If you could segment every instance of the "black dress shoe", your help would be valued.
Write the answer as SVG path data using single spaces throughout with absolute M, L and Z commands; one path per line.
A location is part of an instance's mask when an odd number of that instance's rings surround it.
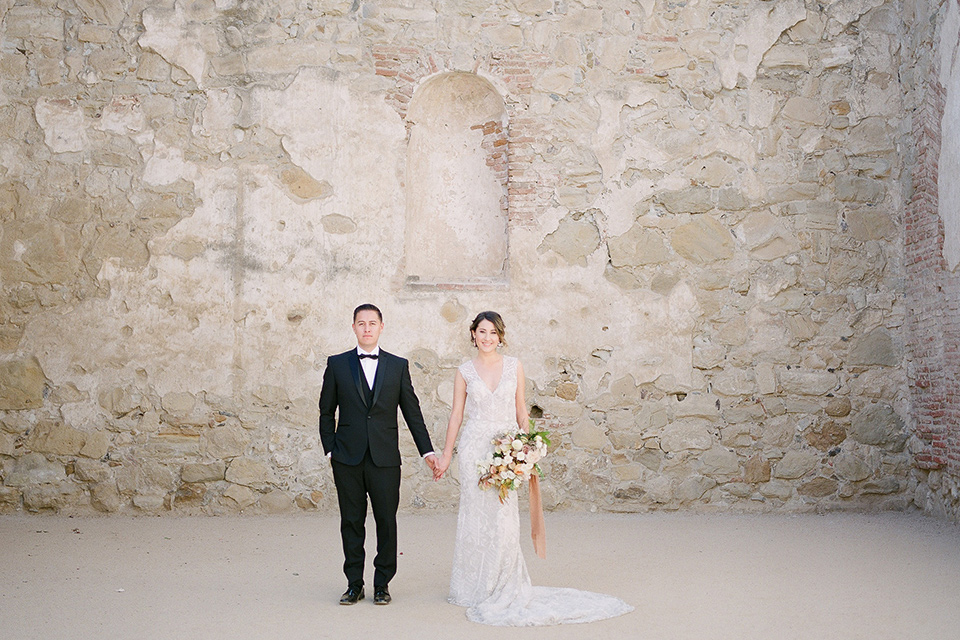
M 388 590 L 387 586 L 375 586 L 374 599 L 374 603 L 378 605 L 386 605 L 390 603 L 392 599 Z
M 360 600 L 364 599 L 364 591 L 362 586 L 360 587 L 349 587 L 344 593 L 339 601 L 341 605 L 351 605 L 355 604 Z

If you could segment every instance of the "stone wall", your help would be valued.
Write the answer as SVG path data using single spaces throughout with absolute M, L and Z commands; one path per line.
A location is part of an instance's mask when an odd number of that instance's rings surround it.
M 913 139 L 910 148 L 909 198 L 905 219 L 905 243 L 908 319 L 908 367 L 912 408 L 910 430 L 914 435 L 909 444 L 916 461 L 916 504 L 932 514 L 960 518 L 960 353 L 957 349 L 960 327 L 957 311 L 960 300 L 960 279 L 956 273 L 960 214 L 960 200 L 953 177 L 960 171 L 960 144 L 956 127 L 960 125 L 960 63 L 956 62 L 960 36 L 960 6 L 953 0 L 940 3 L 908 3 L 909 36 L 905 41 L 910 60 L 909 90 L 905 93 Z
M 316 401 L 326 356 L 351 347 L 350 312 L 358 302 L 373 301 L 385 310 L 384 349 L 407 356 L 437 447 L 442 443 L 456 365 L 470 354 L 466 323 L 478 311 L 493 307 L 506 317 L 510 352 L 524 360 L 532 412 L 556 433 L 544 491 L 547 508 L 623 511 L 691 508 L 799 511 L 852 508 L 905 508 L 918 493 L 905 428 L 908 397 L 903 345 L 905 271 L 901 239 L 905 141 L 900 4 L 883 0 L 702 2 L 527 0 L 280 1 L 0 0 L 0 467 L 2 511 L 213 512 L 336 509 L 332 479 L 318 442 Z M 507 128 L 476 129 L 494 166 L 496 144 L 507 149 L 507 260 L 502 277 L 485 282 L 452 274 L 427 284 L 406 279 L 408 106 L 428 81 L 450 71 L 478 74 L 500 95 Z M 402 509 L 455 507 L 456 482 L 432 483 L 406 437 Z M 477 221 L 463 211 L 463 230 Z

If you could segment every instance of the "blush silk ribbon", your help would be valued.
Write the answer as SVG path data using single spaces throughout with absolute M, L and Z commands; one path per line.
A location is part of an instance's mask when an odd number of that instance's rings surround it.
M 546 555 L 546 548 L 545 527 L 539 482 L 539 478 L 536 474 L 532 474 L 529 482 L 530 490 L 530 497 L 529 501 L 531 528 L 531 535 L 535 551 L 540 559 L 545 559 Z

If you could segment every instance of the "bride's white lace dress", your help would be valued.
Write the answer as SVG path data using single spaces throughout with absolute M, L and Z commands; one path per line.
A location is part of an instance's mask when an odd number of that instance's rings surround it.
M 512 491 L 504 504 L 499 503 L 497 491 L 479 489 L 477 463 L 492 451 L 492 438 L 517 429 L 515 402 L 517 382 L 517 359 L 505 356 L 499 386 L 492 392 L 477 373 L 471 360 L 458 368 L 467 384 L 466 419 L 461 431 L 458 447 L 461 496 L 449 599 L 451 603 L 467 607 L 467 618 L 475 622 L 501 626 L 527 626 L 590 622 L 617 616 L 631 611 L 632 607 L 615 597 L 573 589 L 532 586 L 521 551 L 517 493 Z

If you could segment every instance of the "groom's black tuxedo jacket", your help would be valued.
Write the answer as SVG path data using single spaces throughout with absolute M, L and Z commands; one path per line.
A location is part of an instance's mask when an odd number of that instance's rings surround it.
M 351 351 L 328 357 L 319 402 L 320 415 L 319 424 L 320 438 L 325 453 L 331 453 L 333 460 L 350 465 L 359 465 L 368 449 L 375 465 L 379 467 L 399 466 L 401 462 L 398 444 L 398 407 L 402 414 L 421 456 L 433 450 L 423 418 L 418 399 L 412 385 L 407 360 L 380 350 L 373 391 L 366 391 L 367 386 L 356 348 Z

